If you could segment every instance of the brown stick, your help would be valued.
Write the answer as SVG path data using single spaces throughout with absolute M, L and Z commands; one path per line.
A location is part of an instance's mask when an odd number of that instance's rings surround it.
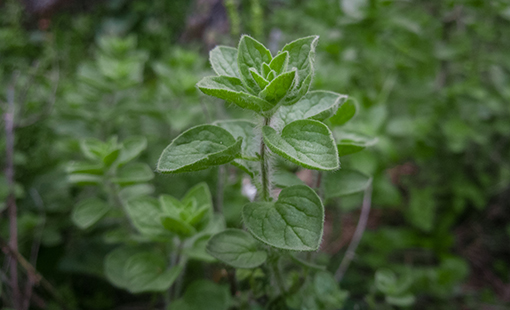
M 46 279 L 16 250 L 10 247 L 11 246 L 0 237 L 0 245 L 3 251 L 6 255 L 10 255 L 14 261 L 18 262 L 23 268 L 26 272 L 29 279 L 29 281 L 33 281 L 34 285 L 37 286 L 40 284 L 59 304 L 63 309 L 67 310 L 66 302 L 64 300 L 60 295 L 54 286 Z
M 6 164 L 5 173 L 8 185 L 9 191 L 6 204 L 8 209 L 9 227 L 9 247 L 17 252 L 18 248 L 17 223 L 17 209 L 14 189 L 15 185 L 14 174 L 15 174 L 14 165 L 14 119 L 15 107 L 14 103 L 15 95 L 14 90 L 16 79 L 15 75 L 7 90 L 7 108 L 4 115 L 5 123 L 6 147 Z M 22 305 L 22 300 L 19 288 L 17 269 L 17 264 L 16 260 L 12 260 L 10 267 L 10 284 L 12 291 L 12 304 L 14 309 L 21 310 Z
M 353 260 L 355 256 L 355 252 L 360 242 L 366 226 L 368 219 L 371 206 L 372 189 L 372 185 L 368 185 L 370 186 L 365 190 L 364 195 L 362 207 L 360 217 L 354 234 L 349 245 L 345 255 L 338 269 L 335 274 L 335 279 L 339 282 L 341 281 L 352 260 Z

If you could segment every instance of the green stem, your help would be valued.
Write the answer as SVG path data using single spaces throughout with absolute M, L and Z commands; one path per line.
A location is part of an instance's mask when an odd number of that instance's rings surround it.
M 261 198 L 264 201 L 269 201 L 271 196 L 271 192 L 270 171 L 270 165 L 266 151 L 266 145 L 261 137 L 260 151 L 261 161 L 261 172 L 260 170 L 262 191 Z M 269 125 L 271 119 L 265 116 L 264 122 L 264 126 Z
M 287 292 L 285 286 L 284 282 L 279 266 L 278 261 L 279 263 L 279 258 L 276 258 L 271 264 L 272 270 L 277 284 L 279 288 L 281 296 L 282 295 L 286 295 Z

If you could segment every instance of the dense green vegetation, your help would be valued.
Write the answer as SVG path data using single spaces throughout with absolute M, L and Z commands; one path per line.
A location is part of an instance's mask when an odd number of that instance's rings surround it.
M 0 2 L 0 98 L 1 114 L 0 165 L 5 168 L 0 175 L 0 292 L 2 309 L 418 309 L 506 309 L 510 304 L 510 61 L 510 4 L 503 0 L 391 1 L 387 0 L 185 1 L 109 0 L 101 3 L 70 1 L 69 5 L 36 12 L 28 10 L 18 0 Z M 319 34 L 310 89 L 299 95 L 286 83 L 307 68 L 281 69 L 265 58 L 269 71 L 238 68 L 242 77 L 222 66 L 211 66 L 208 56 L 228 58 L 233 49 L 212 49 L 217 45 L 237 47 L 243 32 L 265 44 L 275 58 L 288 42 Z M 248 216 L 249 208 L 268 209 L 300 197 L 325 214 L 325 223 L 306 223 L 315 232 L 299 242 L 257 232 L 261 219 Z M 164 158 L 173 158 L 171 141 L 196 140 L 196 130 L 213 131 L 227 146 L 215 149 L 214 158 L 191 164 L 185 156 L 178 167 L 165 165 Z M 320 141 L 301 136 L 304 125 L 333 133 L 333 152 L 340 152 L 340 169 L 336 171 L 338 156 L 326 156 L 316 161 L 302 155 L 307 141 Z M 240 80 L 235 89 L 252 97 L 247 101 L 218 91 L 216 73 Z M 252 145 L 262 138 L 266 145 L 271 183 L 265 183 L 259 166 L 261 151 Z M 284 93 L 257 91 L 278 77 Z M 304 109 L 323 99 L 320 113 Z M 233 258 L 228 252 L 240 253 L 251 252 L 250 259 Z M 274 120 L 273 128 L 264 127 L 264 118 Z M 252 202 L 256 188 L 259 202 Z M 329 145 L 328 138 L 317 144 Z

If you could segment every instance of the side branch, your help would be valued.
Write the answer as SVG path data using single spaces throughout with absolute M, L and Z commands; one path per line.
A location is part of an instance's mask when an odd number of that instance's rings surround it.
M 341 281 L 352 260 L 354 259 L 356 250 L 361 240 L 363 234 L 365 230 L 369 215 L 371 207 L 372 185 L 368 185 L 370 186 L 365 190 L 364 195 L 360 218 L 357 225 L 355 232 L 344 257 L 338 269 L 335 274 L 335 278 L 337 282 Z

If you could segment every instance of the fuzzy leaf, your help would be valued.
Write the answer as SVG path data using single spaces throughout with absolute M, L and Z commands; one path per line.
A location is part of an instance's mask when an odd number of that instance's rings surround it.
M 332 198 L 344 196 L 352 194 L 363 191 L 370 185 L 372 178 L 360 172 L 355 170 L 350 170 L 342 169 L 337 171 L 327 173 L 324 178 L 324 182 L 325 194 L 327 199 Z
M 338 169 L 339 165 L 338 154 L 332 134 L 327 126 L 318 121 L 312 120 L 297 120 L 284 127 L 281 136 L 274 129 L 268 126 L 263 126 L 263 138 L 265 143 L 271 151 L 296 164 L 306 168 L 318 170 L 333 170 Z
M 276 104 L 283 98 L 287 95 L 294 80 L 296 75 L 296 71 L 294 70 L 282 74 L 273 79 L 259 94 L 260 97 L 269 102 Z
M 237 157 L 241 152 L 242 139 L 237 140 L 226 130 L 217 126 L 209 125 L 201 125 L 192 128 L 186 131 L 173 140 L 171 144 L 163 151 L 157 166 L 157 171 L 161 173 L 173 173 L 197 171 L 209 168 L 209 167 L 228 163 Z
M 270 51 L 262 44 L 249 36 L 243 35 L 239 43 L 238 50 L 238 56 L 237 58 L 238 66 L 242 82 L 255 94 L 261 90 L 260 88 L 253 78 L 249 69 L 253 68 L 258 71 L 262 66 L 263 62 L 268 64 L 271 62 L 272 58 Z
M 82 229 L 86 229 L 90 227 L 102 218 L 111 208 L 107 203 L 102 200 L 96 198 L 92 198 L 83 201 L 78 204 L 73 210 L 71 217 L 72 220 L 75 225 Z
M 362 134 L 351 132 L 336 132 L 336 130 L 334 135 L 336 139 L 337 143 L 338 152 L 340 157 L 343 156 L 359 152 L 363 150 L 367 147 L 373 146 L 377 143 L 378 139 L 376 138 L 367 136 Z
M 315 48 L 318 42 L 319 36 L 310 36 L 308 37 L 300 38 L 284 46 L 285 47 L 281 50 L 289 52 L 289 57 L 288 68 L 297 68 L 297 82 L 293 86 L 293 93 L 285 98 L 283 105 L 289 105 L 293 104 L 303 96 L 305 95 L 309 88 L 312 80 L 314 70 L 313 69 L 315 54 Z
M 289 52 L 285 51 L 278 54 L 278 55 L 274 57 L 269 65 L 270 68 L 275 71 L 277 75 L 281 74 L 281 73 L 286 71 L 288 65 L 289 59 Z
M 334 115 L 339 106 L 343 104 L 347 97 L 348 96 L 326 91 L 310 91 L 296 103 L 290 106 L 281 106 L 275 114 L 275 117 L 283 121 L 284 125 L 286 125 L 296 120 L 305 119 L 313 119 L 322 121 Z
M 71 174 L 72 173 L 83 174 L 102 175 L 103 173 L 103 165 L 100 163 L 77 162 L 72 162 L 69 166 L 66 167 L 66 172 Z
M 258 249 L 258 242 L 249 234 L 243 230 L 235 229 L 228 229 L 213 236 L 209 241 L 206 248 L 208 253 L 219 260 L 236 268 L 254 268 L 262 264 L 266 261 L 267 257 L 266 251 Z
M 273 108 L 274 104 L 248 93 L 240 79 L 234 77 L 220 76 L 215 77 L 205 77 L 197 84 L 198 88 L 205 94 L 231 102 L 242 108 L 252 110 L 256 112 L 260 112 L 267 111 Z
M 353 118 L 356 115 L 358 108 L 355 101 L 353 100 L 347 100 L 337 111 L 334 116 L 331 117 L 331 124 L 339 126 L 343 125 Z
M 250 67 L 250 72 L 253 78 L 256 82 L 258 86 L 262 89 L 264 89 L 269 83 L 266 79 L 259 74 L 255 69 L 251 68 Z
M 296 174 L 288 171 L 287 170 L 279 169 L 273 173 L 273 176 L 272 181 L 274 185 L 280 188 L 291 187 L 289 186 L 298 185 L 302 185 L 305 183 L 297 177 Z
M 224 46 L 218 46 L 210 51 L 209 55 L 209 59 L 212 67 L 215 72 L 219 75 L 240 78 L 237 62 L 237 49 L 235 48 Z
M 314 251 L 318 249 L 322 238 L 324 217 L 324 209 L 321 200 L 312 189 L 304 185 L 296 185 L 282 190 L 276 202 L 260 202 L 250 203 L 244 206 L 242 213 L 244 221 L 249 231 L 258 239 L 274 247 L 282 249 L 300 251 Z

